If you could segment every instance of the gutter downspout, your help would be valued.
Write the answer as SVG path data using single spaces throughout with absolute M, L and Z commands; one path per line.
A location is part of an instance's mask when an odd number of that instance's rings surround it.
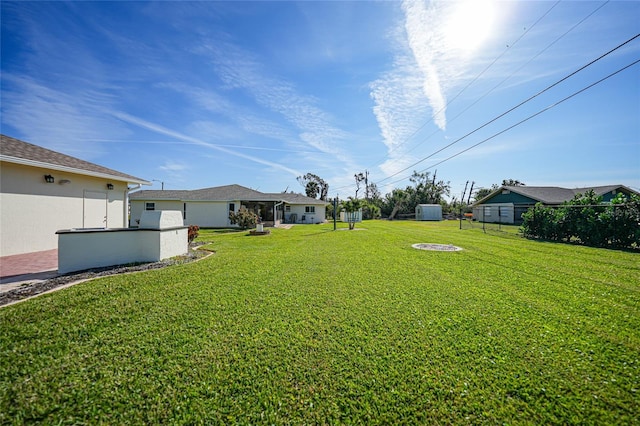
M 276 224 L 277 210 L 277 206 L 281 205 L 285 203 L 285 201 L 281 201 L 275 204 L 274 205 L 273 210 L 274 224 L 274 228 Z M 284 211 L 282 220 L 284 221 Z
M 129 200 L 129 194 L 132 190 L 136 190 L 140 188 L 141 188 L 141 184 L 137 184 L 136 186 L 132 187 L 127 186 L 127 188 L 124 193 L 124 218 L 126 218 L 126 227 L 129 228 L 130 226 L 130 221 Z

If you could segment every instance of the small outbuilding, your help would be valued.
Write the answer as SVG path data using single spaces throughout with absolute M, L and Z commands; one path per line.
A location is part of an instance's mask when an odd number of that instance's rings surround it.
M 439 204 L 418 204 L 415 209 L 416 220 L 423 221 L 438 221 L 442 220 L 442 206 Z

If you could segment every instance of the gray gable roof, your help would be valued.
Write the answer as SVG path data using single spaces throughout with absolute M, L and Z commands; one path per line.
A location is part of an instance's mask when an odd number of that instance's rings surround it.
M 557 187 L 523 186 L 502 186 L 474 204 L 479 205 L 484 203 L 495 196 L 502 193 L 503 190 L 508 190 L 514 193 L 522 195 L 547 205 L 557 205 L 569 201 L 579 194 L 584 194 L 592 189 L 598 195 L 603 195 L 612 191 L 622 189 L 626 192 L 631 193 L 636 192 L 622 185 L 608 185 L 606 186 L 575 188 L 571 189 L 567 188 Z
M 326 201 L 312 198 L 306 196 L 302 194 L 294 193 L 274 193 L 270 194 L 265 194 L 281 201 L 283 201 L 289 204 L 295 204 L 318 205 L 326 205 L 331 203 Z
M 281 193 L 264 193 L 236 184 L 192 190 L 143 190 L 130 193 L 130 200 L 161 201 L 165 200 L 182 201 L 266 201 L 278 202 L 283 201 L 290 204 L 325 205 L 329 203 L 308 197 L 301 194 Z
M 0 135 L 0 160 L 7 162 L 70 172 L 98 177 L 102 177 L 120 181 L 124 181 L 129 183 L 150 184 L 150 182 L 137 177 L 120 172 L 92 163 L 67 155 L 25 142 L 15 138 L 4 135 Z

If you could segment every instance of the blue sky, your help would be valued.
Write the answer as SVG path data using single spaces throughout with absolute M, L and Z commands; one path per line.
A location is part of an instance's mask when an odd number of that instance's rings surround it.
M 355 193 L 354 174 L 367 170 L 383 194 L 407 185 L 413 170 L 433 173 L 451 184 L 452 196 L 459 196 L 468 180 L 478 188 L 515 178 L 527 184 L 572 187 L 618 184 L 640 189 L 640 64 L 636 64 L 581 92 L 576 93 L 640 59 L 640 36 L 505 115 L 501 115 L 640 33 L 640 2 L 541 1 L 513 2 L 342 2 L 2 2 L 2 70 L 1 103 L 2 133 L 152 181 L 155 189 L 192 189 L 236 183 L 265 192 L 304 191 L 295 178 L 310 171 L 330 183 L 330 196 L 346 197 Z

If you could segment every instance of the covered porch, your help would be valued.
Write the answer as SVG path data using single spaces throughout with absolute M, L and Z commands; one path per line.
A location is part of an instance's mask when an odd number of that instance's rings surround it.
M 255 213 L 259 217 L 260 221 L 264 226 L 273 227 L 282 223 L 283 216 L 284 212 L 283 203 L 274 201 L 242 201 L 240 206 L 244 206 L 247 210 Z

